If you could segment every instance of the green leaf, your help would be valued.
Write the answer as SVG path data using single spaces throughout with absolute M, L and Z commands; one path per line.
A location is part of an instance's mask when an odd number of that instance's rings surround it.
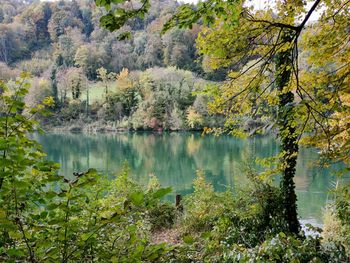
M 205 239 L 209 239 L 211 236 L 211 232 L 203 232 L 201 235 L 201 237 Z
M 135 192 L 131 194 L 130 195 L 129 197 L 132 203 L 137 206 L 141 205 L 141 204 L 144 199 L 144 193 L 142 192 Z
M 23 257 L 24 255 L 23 251 L 22 251 L 18 249 L 12 248 L 7 251 L 7 252 L 9 256 L 14 257 Z
M 280 232 L 279 235 L 279 237 L 284 238 L 286 238 L 286 234 L 282 232 Z
M 192 236 L 188 235 L 183 237 L 183 241 L 187 244 L 193 244 L 194 242 L 194 238 Z
M 166 188 L 162 188 L 153 193 L 153 197 L 157 199 L 159 199 L 172 192 L 172 188 L 170 187 Z

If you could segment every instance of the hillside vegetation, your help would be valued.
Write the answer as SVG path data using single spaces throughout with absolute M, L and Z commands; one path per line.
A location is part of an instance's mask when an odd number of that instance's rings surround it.
M 174 29 L 161 36 L 160 32 L 165 22 L 179 5 L 176 1 L 166 0 L 152 1 L 152 8 L 145 18 L 128 23 L 121 29 L 112 33 L 99 26 L 99 20 L 105 12 L 92 1 L 59 1 L 49 2 L 0 0 L 0 78 L 6 81 L 14 80 L 23 70 L 32 74 L 31 88 L 25 99 L 28 105 L 34 105 L 47 96 L 54 96 L 55 104 L 52 118 L 42 118 L 42 124 L 48 129 L 55 128 L 90 131 L 105 130 L 175 130 L 198 129 L 220 123 L 220 117 L 208 119 L 207 103 L 210 97 L 194 94 L 197 89 L 225 77 L 224 70 L 211 71 L 205 72 L 202 67 L 202 58 L 197 54 L 195 41 L 201 25 L 196 25 L 190 30 Z M 120 34 L 130 30 L 132 37 L 124 40 L 120 40 Z
M 295 179 L 298 159 L 303 158 L 301 145 L 317 148 L 320 163 L 327 165 L 337 163 L 344 168 L 338 176 L 348 175 L 350 168 L 350 0 L 276 0 L 260 9 L 251 8 L 248 0 L 203 0 L 195 4 L 179 4 L 175 1 L 131 0 L 60 1 L 0 0 L 0 258 L 1 262 L 266 262 L 350 262 L 350 184 L 337 185 L 332 194 L 333 199 L 326 211 L 323 230 L 309 225 L 303 226 L 299 217 Z M 40 144 L 29 136 L 43 129 L 39 128 L 90 132 L 129 130 L 202 130 L 204 134 L 244 136 L 274 130 L 279 147 L 276 156 L 261 159 L 237 160 L 248 168 L 244 171 L 249 186 L 217 193 L 205 179 L 205 173 L 199 170 L 193 184 L 193 192 L 183 198 L 177 195 L 175 204 L 165 203 L 163 197 L 172 192 L 171 188 L 161 188 L 156 177 L 150 175 L 148 185 L 141 185 L 131 179 L 127 163 L 117 176 L 99 174 L 95 169 L 60 175 L 59 164 L 47 160 Z M 204 154 L 204 160 L 214 167 L 218 165 L 212 157 L 216 152 L 208 147 L 209 154 Z M 140 145 L 150 166 L 156 166 L 161 160 L 148 158 L 147 145 Z M 182 166 L 173 158 L 168 159 L 169 167 Z M 250 160 L 260 165 L 257 172 L 250 164 Z M 317 11 L 320 15 L 312 24 L 310 19 Z M 322 183 L 313 173 L 312 180 Z M 188 148 L 199 148 L 192 142 Z M 232 158 L 224 158 L 227 164 Z

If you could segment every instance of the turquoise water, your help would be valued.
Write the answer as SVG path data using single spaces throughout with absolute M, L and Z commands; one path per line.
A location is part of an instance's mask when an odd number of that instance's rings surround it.
M 35 139 L 41 143 L 47 153 L 49 159 L 61 164 L 60 173 L 69 177 L 74 171 L 84 171 L 91 167 L 111 175 L 119 172 L 125 160 L 129 163 L 133 178 L 143 184 L 147 184 L 150 174 L 156 175 L 163 187 L 171 186 L 174 193 L 185 194 L 192 192 L 192 182 L 195 178 L 196 170 L 201 169 L 205 171 L 207 180 L 212 183 L 216 190 L 222 191 L 229 187 L 233 189 L 249 183 L 244 172 L 256 157 L 260 158 L 276 155 L 279 150 L 278 142 L 271 136 L 240 139 L 229 136 L 216 137 L 212 136 L 202 136 L 198 133 L 165 133 L 161 134 L 147 133 L 121 133 L 117 134 L 99 134 L 95 135 L 75 134 L 56 134 L 34 135 Z M 337 179 L 334 175 L 341 166 L 337 165 L 330 168 L 317 167 L 314 162 L 318 160 L 317 150 L 301 148 L 295 180 L 298 199 L 299 214 L 301 219 L 318 224 L 322 223 L 322 210 L 332 196 L 329 192 L 334 185 Z

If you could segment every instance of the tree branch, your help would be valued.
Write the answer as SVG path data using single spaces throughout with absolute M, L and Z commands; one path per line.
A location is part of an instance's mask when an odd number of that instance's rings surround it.
M 321 1 L 322 0 L 316 0 L 313 5 L 308 12 L 301 24 L 297 27 L 298 34 L 298 36 L 309 19 L 311 15 L 314 11 L 318 5 Z

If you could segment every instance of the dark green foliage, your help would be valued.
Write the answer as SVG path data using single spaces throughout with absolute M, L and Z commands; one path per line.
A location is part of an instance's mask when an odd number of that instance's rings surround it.
M 56 76 L 57 68 L 55 67 L 53 67 L 51 71 L 51 83 L 52 91 L 52 95 L 54 99 L 54 104 L 55 102 L 54 106 L 57 108 L 59 105 L 58 93 L 57 84 Z
M 239 14 L 238 11 L 239 9 L 237 8 L 240 2 L 241 1 L 231 0 L 227 1 L 219 0 L 209 0 L 200 2 L 195 6 L 188 4 L 183 5 L 179 7 L 175 15 L 170 18 L 164 26 L 162 31 L 163 33 L 174 27 L 185 28 L 190 28 L 202 18 L 204 24 L 209 26 L 213 24 L 217 18 L 221 18 L 226 21 L 231 21 L 232 25 L 234 25 Z M 229 7 L 231 11 L 234 11 L 234 13 L 227 13 L 227 7 Z
M 326 247 L 322 246 L 320 238 L 308 237 L 301 240 L 291 236 L 287 236 L 283 233 L 279 233 L 274 237 L 265 241 L 262 244 L 251 249 L 246 249 L 236 245 L 232 248 L 226 250 L 222 259 L 222 262 L 250 262 L 252 259 L 255 262 L 345 262 L 349 259 L 344 255 L 344 251 L 338 247 L 334 247 L 330 250 Z
M 120 120 L 121 119 L 125 116 L 130 116 L 136 109 L 139 102 L 140 94 L 138 87 L 133 87 L 129 89 L 122 93 L 110 94 L 109 94 L 106 101 L 107 101 L 106 106 L 105 120 L 112 121 Z
M 337 193 L 336 204 L 338 217 L 347 225 L 350 225 L 350 189 L 349 184 L 346 184 L 346 185 L 337 190 L 338 195 Z
M 292 236 L 288 236 L 281 232 L 273 237 L 266 240 L 261 244 L 253 248 L 247 248 L 244 246 L 235 244 L 231 246 L 224 243 L 219 243 L 211 241 L 204 236 L 198 241 L 188 239 L 186 245 L 176 247 L 170 255 L 175 262 L 215 262 L 219 263 L 260 262 L 266 263 L 273 262 L 321 262 L 325 263 L 330 262 L 348 262 L 349 258 L 344 254 L 344 250 L 338 246 L 321 245 L 321 239 L 316 237 L 308 237 L 304 239 L 298 239 Z
M 58 121 L 56 118 L 55 121 L 68 122 L 78 120 L 83 113 L 84 115 L 85 109 L 85 102 L 78 101 L 74 101 L 74 102 L 67 104 L 69 105 L 61 109 L 58 116 L 59 116 Z
M 348 183 L 336 190 L 336 200 L 335 204 L 336 212 L 335 210 L 336 216 L 340 221 L 341 226 L 340 227 L 340 234 L 341 236 L 334 238 L 339 238 L 342 242 L 346 249 L 347 254 L 350 258 L 350 187 L 349 183 Z
M 164 203 L 154 208 L 149 211 L 149 214 L 151 226 L 151 231 L 161 230 L 166 228 L 170 228 L 174 226 L 176 217 L 176 212 L 175 208 L 172 204 L 166 203 Z
M 111 31 L 119 30 L 128 20 L 135 18 L 142 18 L 146 15 L 150 8 L 150 0 L 140 0 L 140 6 L 132 9 L 128 9 L 120 7 L 116 7 L 111 10 L 113 4 L 122 4 L 126 2 L 126 0 L 96 0 L 95 2 L 97 6 L 104 7 L 108 12 L 107 14 L 102 16 L 100 20 L 101 25 Z
M 215 193 L 211 185 L 206 183 L 202 173 L 199 173 L 197 178 L 194 183 L 195 193 L 186 198 L 184 204 L 185 211 L 184 220 L 184 234 L 196 233 L 211 232 L 211 238 L 229 245 L 236 244 L 240 244 L 246 247 L 253 247 L 259 244 L 267 238 L 279 232 L 287 230 L 281 209 L 281 202 L 282 198 L 278 189 L 269 185 L 258 179 L 254 178 L 251 188 L 239 191 L 238 193 L 226 192 L 228 193 Z
M 184 200 L 184 215 L 179 220 L 179 227 L 181 232 L 182 242 L 170 253 L 170 257 L 176 262 L 347 262 L 348 258 L 345 253 L 343 246 L 334 242 L 322 243 L 321 237 L 303 236 L 296 236 L 283 233 L 289 230 L 288 224 L 284 220 L 284 215 L 281 208 L 282 202 L 279 189 L 266 184 L 253 175 L 249 175 L 252 181 L 251 187 L 234 193 L 220 193 L 214 192 L 212 186 L 206 183 L 202 173 L 198 173 L 198 177 L 194 182 L 195 191 Z
M 295 175 L 298 152 L 299 152 L 298 141 L 298 134 L 296 130 L 294 100 L 294 95 L 292 91 L 285 91 L 284 89 L 289 85 L 292 73 L 292 70 L 290 66 L 292 63 L 292 48 L 288 48 L 287 50 L 280 51 L 276 56 L 276 86 L 279 91 L 279 100 L 277 121 L 279 128 L 279 133 L 282 143 L 281 151 L 282 157 L 281 164 L 281 168 L 283 175 L 281 182 L 281 190 L 283 194 L 283 205 L 284 219 L 288 222 L 289 230 L 292 233 L 298 234 L 300 230 L 300 225 L 297 216 L 297 207 L 296 203 L 297 199 L 295 191 L 295 185 L 293 179 Z M 282 32 L 282 40 L 289 44 L 292 40 L 292 36 L 293 32 L 285 31 L 287 32 Z
M 0 149 L 0 232 L 0 260 L 7 262 L 25 261 L 30 262 L 110 262 L 110 260 L 118 262 L 245 262 L 249 261 L 270 262 L 347 262 L 343 247 L 333 243 L 320 244 L 320 238 L 304 237 L 296 237 L 280 232 L 289 229 L 284 222 L 280 207 L 281 199 L 279 191 L 251 174 L 252 188 L 238 193 L 217 193 L 205 182 L 203 173 L 198 173 L 198 179 L 194 182 L 195 192 L 186 198 L 183 204 L 184 214 L 176 213 L 174 206 L 160 201 L 166 194 L 171 193 L 171 188 L 160 188 L 155 178 L 151 179 L 147 190 L 130 179 L 127 164 L 116 178 L 108 178 L 92 169 L 65 177 L 57 175 L 58 165 L 45 161 L 43 153 L 39 144 L 27 138 L 27 133 L 35 130 L 35 121 L 22 113 L 24 109 L 31 114 L 45 113 L 45 107 L 52 105 L 53 99 L 47 99 L 35 109 L 26 109 L 22 99 L 29 89 L 24 79 L 20 79 L 15 83 L 19 86 L 11 91 L 1 82 Z M 176 246 L 151 243 L 151 232 L 176 226 L 182 239 Z M 337 203 L 341 219 L 346 221 L 348 212 L 348 191 L 344 191 L 344 195 L 340 196 Z M 178 224 L 174 225 L 176 215 Z
M 31 262 L 74 262 L 78 261 L 87 262 L 106 262 L 112 259 L 119 262 L 130 262 L 156 261 L 169 250 L 164 244 L 156 245 L 150 244 L 149 239 L 147 211 L 161 211 L 158 207 L 162 207 L 160 199 L 170 192 L 170 188 L 164 189 L 155 187 L 145 190 L 128 178 L 128 168 L 124 167 L 122 173 L 115 179 L 109 179 L 92 169 L 82 173 L 75 173 L 68 178 L 57 175 L 58 165 L 45 161 L 43 153 L 39 144 L 27 138 L 27 133 L 35 130 L 35 122 L 22 114 L 24 108 L 23 97 L 27 92 L 28 86 L 24 80 L 18 80 L 16 90 L 10 91 L 2 82 L 0 126 L 0 151 L 1 155 L 0 170 L 0 230 L 2 234 L 0 238 L 0 260 L 8 262 L 24 261 Z M 43 104 L 34 109 L 29 109 L 30 114 L 35 114 L 44 109 L 46 105 L 52 104 L 52 100 L 47 99 Z
M 92 13 L 90 9 L 86 8 L 82 9 L 82 21 L 84 25 L 83 33 L 89 38 L 94 29 L 94 26 L 92 22 Z

